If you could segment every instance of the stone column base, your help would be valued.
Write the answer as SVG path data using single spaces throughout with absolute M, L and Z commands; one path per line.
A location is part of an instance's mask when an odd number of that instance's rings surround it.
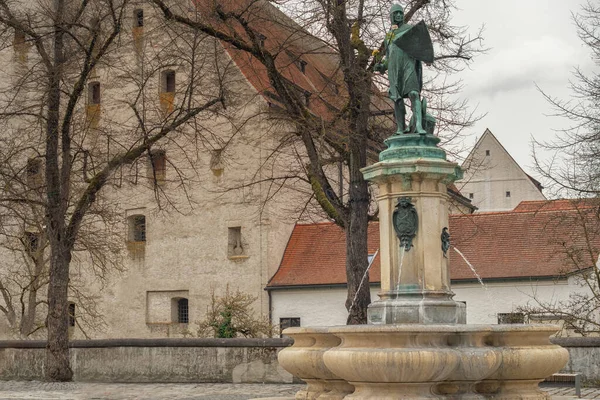
M 431 298 L 412 299 L 395 298 L 376 301 L 370 304 L 367 311 L 368 324 L 372 325 L 389 324 L 466 324 L 466 304 L 449 299 Z

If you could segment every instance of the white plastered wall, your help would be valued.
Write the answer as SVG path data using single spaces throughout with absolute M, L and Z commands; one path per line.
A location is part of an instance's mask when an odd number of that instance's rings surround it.
M 497 313 L 514 313 L 519 305 L 535 304 L 534 297 L 546 302 L 562 300 L 567 300 L 570 294 L 582 290 L 572 277 L 567 280 L 553 281 L 525 281 L 494 283 L 487 284 L 485 289 L 477 283 L 455 284 L 451 287 L 455 294 L 454 300 L 467 302 L 467 324 L 494 324 L 498 322 Z M 279 322 L 279 318 L 301 318 L 301 326 L 324 326 L 345 324 L 347 315 L 344 305 L 346 297 L 346 288 L 340 287 L 325 287 L 321 288 L 283 289 L 271 290 L 272 316 L 274 322 Z M 372 301 L 378 300 L 379 287 L 371 286 L 371 297 Z

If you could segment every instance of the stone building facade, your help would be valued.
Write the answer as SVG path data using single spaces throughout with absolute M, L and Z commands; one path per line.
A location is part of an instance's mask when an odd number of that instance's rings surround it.
M 278 267 L 285 245 L 300 211 L 298 205 L 306 205 L 311 189 L 302 177 L 302 149 L 294 139 L 292 125 L 273 117 L 279 109 L 264 71 L 256 61 L 218 41 L 169 24 L 146 2 L 132 2 L 126 10 L 119 44 L 105 61 L 96 66 L 85 84 L 85 93 L 75 110 L 77 153 L 74 187 L 75 193 L 114 155 L 144 139 L 144 130 L 156 132 L 172 123 L 186 111 L 226 92 L 224 107 L 215 106 L 191 119 L 155 145 L 147 155 L 118 169 L 97 199 L 98 208 L 85 221 L 86 229 L 71 264 L 71 338 L 160 337 L 196 335 L 196 327 L 210 306 L 212 293 L 223 294 L 228 287 L 257 297 L 252 309 L 258 317 L 269 317 L 269 300 L 264 288 Z M 324 44 L 308 35 L 277 9 L 265 3 L 263 11 L 256 16 L 268 47 L 287 46 L 290 50 L 281 57 L 283 74 L 310 95 L 309 109 L 317 114 L 324 109 L 327 98 L 338 98 L 336 55 Z M 40 61 L 31 45 L 23 45 L 19 32 L 14 32 L 14 43 L 0 49 L 0 62 L 13 68 L 0 83 L 3 90 L 13 88 L 26 71 L 35 71 Z M 43 182 L 43 163 L 31 169 L 29 160 L 42 161 L 43 142 L 37 136 L 30 152 L 24 151 L 20 163 L 28 168 L 21 176 Z M 12 251 L 6 240 L 1 250 L 1 278 L 6 278 L 19 264 L 21 255 Z M 18 245 L 25 234 L 42 237 L 44 228 L 18 225 L 10 242 Z M 0 333 L 4 338 L 15 335 L 5 318 L 0 318 Z M 26 121 L 16 119 L 7 136 L 25 131 Z M 33 86 L 24 92 L 24 103 L 40 94 Z M 181 12 L 198 19 L 199 13 L 182 6 Z M 84 241 L 105 245 L 89 252 Z M 39 326 L 43 325 L 44 306 L 37 309 Z M 11 293 L 16 300 L 21 292 L 16 286 Z M 74 62 L 68 71 L 76 74 L 78 66 Z M 6 97 L 1 97 L 0 107 L 8 107 Z M 47 256 L 48 248 L 38 248 L 40 253 Z M 321 218 L 319 214 L 308 214 L 313 218 Z

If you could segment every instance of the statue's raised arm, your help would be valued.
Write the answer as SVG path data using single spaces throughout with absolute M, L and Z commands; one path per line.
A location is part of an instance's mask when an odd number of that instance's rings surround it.
M 389 80 L 389 96 L 394 102 L 394 113 L 398 128 L 396 134 L 408 133 L 433 134 L 435 120 L 426 114 L 426 101 L 421 98 L 422 82 L 422 63 L 430 64 L 434 61 L 433 46 L 427 27 L 423 21 L 415 25 L 404 23 L 404 11 L 401 5 L 393 4 L 390 10 L 390 16 L 392 25 L 391 29 L 387 34 L 383 44 L 385 55 L 382 61 L 376 64 L 375 70 L 381 72 L 387 71 Z M 406 124 L 406 111 L 404 103 L 405 98 L 410 98 L 413 115 L 408 128 Z

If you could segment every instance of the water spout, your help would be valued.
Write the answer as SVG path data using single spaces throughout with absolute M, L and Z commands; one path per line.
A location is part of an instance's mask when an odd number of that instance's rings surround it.
M 400 290 L 400 282 L 402 269 L 404 256 L 405 256 L 405 248 L 404 246 L 400 246 L 401 249 L 400 258 L 398 270 L 397 286 L 397 290 Z
M 482 279 L 473 266 L 467 259 L 462 252 L 460 252 L 455 246 L 451 246 L 463 259 L 472 271 L 475 276 L 481 285 L 485 290 L 488 290 L 488 288 L 485 284 Z

